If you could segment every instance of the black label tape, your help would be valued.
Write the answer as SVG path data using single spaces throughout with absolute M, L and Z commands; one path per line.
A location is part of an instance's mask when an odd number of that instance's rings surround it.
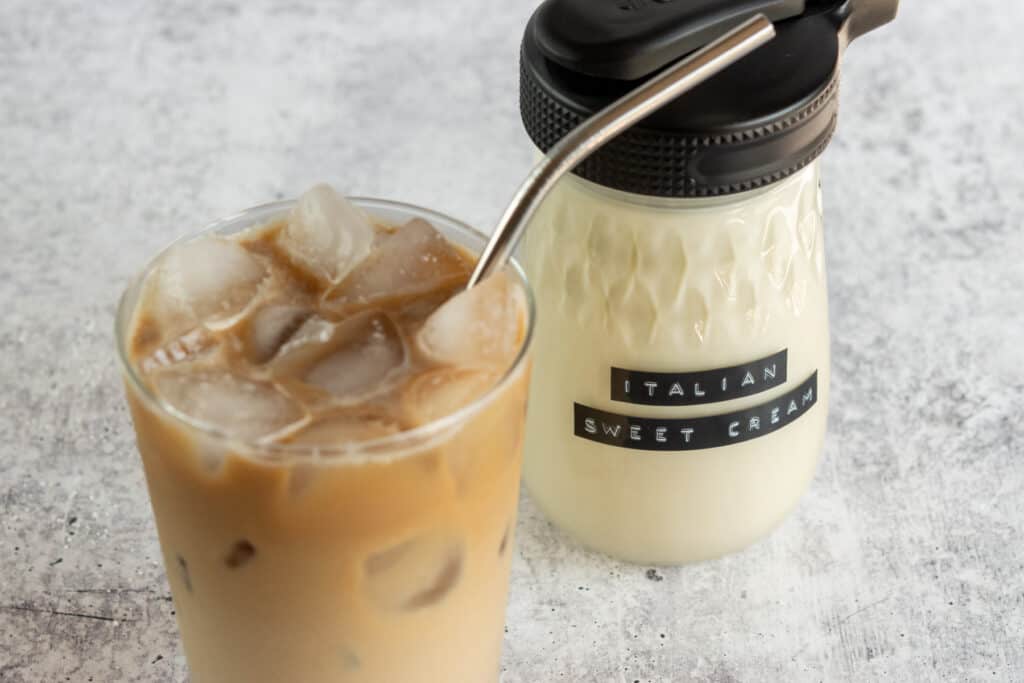
M 578 403 L 574 404 L 574 431 L 576 436 L 596 442 L 628 449 L 660 451 L 682 451 L 714 448 L 751 440 L 774 432 L 790 424 L 811 409 L 817 401 L 817 370 L 810 377 L 797 387 L 778 398 L 748 409 L 725 414 L 687 419 L 650 418 L 632 417 L 599 410 Z
M 724 401 L 756 394 L 784 384 L 787 378 L 787 349 L 775 354 L 746 364 L 726 368 L 684 373 L 645 372 L 611 367 L 611 399 L 617 401 L 645 405 L 679 406 L 704 404 Z

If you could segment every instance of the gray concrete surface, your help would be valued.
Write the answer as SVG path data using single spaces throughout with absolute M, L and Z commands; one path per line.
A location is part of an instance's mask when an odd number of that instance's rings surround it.
M 5 683 L 65 681 L 183 681 L 187 678 L 132 434 L 113 361 L 111 324 L 115 301 L 130 275 L 161 245 L 217 216 L 328 180 L 352 192 L 425 204 L 488 227 L 532 159 L 517 117 L 517 42 L 533 2 L 460 0 L 425 2 L 113 2 L 5 0 L 0 5 L 0 512 L 0 679 Z M 504 660 L 506 683 L 573 681 L 1024 680 L 1024 352 L 1024 126 L 1023 5 L 992 0 L 905 2 L 898 24 L 853 46 L 846 63 L 840 131 L 824 162 L 834 353 L 833 406 L 826 452 L 813 487 L 793 516 L 772 537 L 733 557 L 692 567 L 661 569 L 620 564 L 580 549 L 542 519 L 524 494 Z

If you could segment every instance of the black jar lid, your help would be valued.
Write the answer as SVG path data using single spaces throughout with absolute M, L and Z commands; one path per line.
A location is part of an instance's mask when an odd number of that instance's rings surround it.
M 777 34 L 773 40 L 633 127 L 587 159 L 573 172 L 601 185 L 637 194 L 672 197 L 714 196 L 745 191 L 775 182 L 801 169 L 820 155 L 830 140 L 836 124 L 840 57 L 848 41 L 895 18 L 898 0 L 546 0 L 527 24 L 521 52 L 521 112 L 526 129 L 537 146 L 545 153 L 578 124 L 665 67 L 759 12 L 774 20 Z

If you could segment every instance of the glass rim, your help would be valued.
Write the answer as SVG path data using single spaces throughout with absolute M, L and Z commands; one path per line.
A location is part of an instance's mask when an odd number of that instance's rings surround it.
M 257 205 L 213 221 L 201 229 L 177 238 L 158 251 L 129 282 L 119 298 L 114 324 L 118 363 L 122 375 L 152 411 L 171 418 L 177 423 L 242 455 L 312 456 L 316 459 L 338 457 L 337 464 L 352 462 L 354 456 L 364 455 L 373 460 L 401 457 L 404 448 L 414 452 L 424 449 L 438 437 L 468 422 L 485 407 L 495 400 L 523 370 L 532 346 L 536 321 L 536 305 L 532 288 L 522 268 L 514 258 L 506 267 L 513 272 L 525 297 L 526 331 L 519 351 L 509 367 L 486 393 L 453 412 L 410 429 L 371 439 L 322 445 L 286 443 L 236 437 L 212 424 L 192 418 L 157 395 L 143 380 L 135 364 L 130 360 L 127 348 L 128 327 L 134 318 L 137 302 L 127 311 L 129 294 L 138 290 L 170 249 L 235 224 L 250 221 L 239 230 L 267 224 L 295 206 L 298 200 L 293 198 Z M 373 216 L 374 209 L 398 212 L 445 226 L 488 242 L 486 235 L 465 223 L 443 213 L 405 202 L 368 197 L 347 197 L 350 201 Z

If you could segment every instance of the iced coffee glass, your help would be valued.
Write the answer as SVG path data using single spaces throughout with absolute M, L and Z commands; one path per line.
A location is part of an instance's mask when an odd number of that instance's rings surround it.
M 218 415 L 275 420 L 274 403 L 234 407 L 220 401 L 216 382 L 198 400 L 212 413 L 206 421 L 184 414 L 153 389 L 132 350 L 137 311 L 147 277 L 160 257 L 125 292 L 116 318 L 119 356 L 187 661 L 194 681 L 201 683 L 250 683 L 367 681 L 412 683 L 495 681 L 498 672 L 519 486 L 521 448 L 534 311 L 527 283 L 516 266 L 507 275 L 521 296 L 523 311 L 513 363 L 480 396 L 477 371 L 443 367 L 416 377 L 394 396 L 419 418 L 397 430 L 382 429 L 379 418 L 345 414 L 340 429 L 356 429 L 348 441 L 332 426 L 302 429 L 293 439 L 246 439 L 217 428 Z M 377 223 L 397 226 L 423 218 L 467 254 L 480 252 L 486 238 L 461 223 L 421 208 L 377 200 L 353 200 Z M 202 235 L 229 235 L 274 221 L 295 208 L 295 201 L 262 206 L 212 224 Z M 452 412 L 443 407 L 470 393 L 475 398 Z M 186 357 L 191 351 L 188 340 L 169 351 Z

